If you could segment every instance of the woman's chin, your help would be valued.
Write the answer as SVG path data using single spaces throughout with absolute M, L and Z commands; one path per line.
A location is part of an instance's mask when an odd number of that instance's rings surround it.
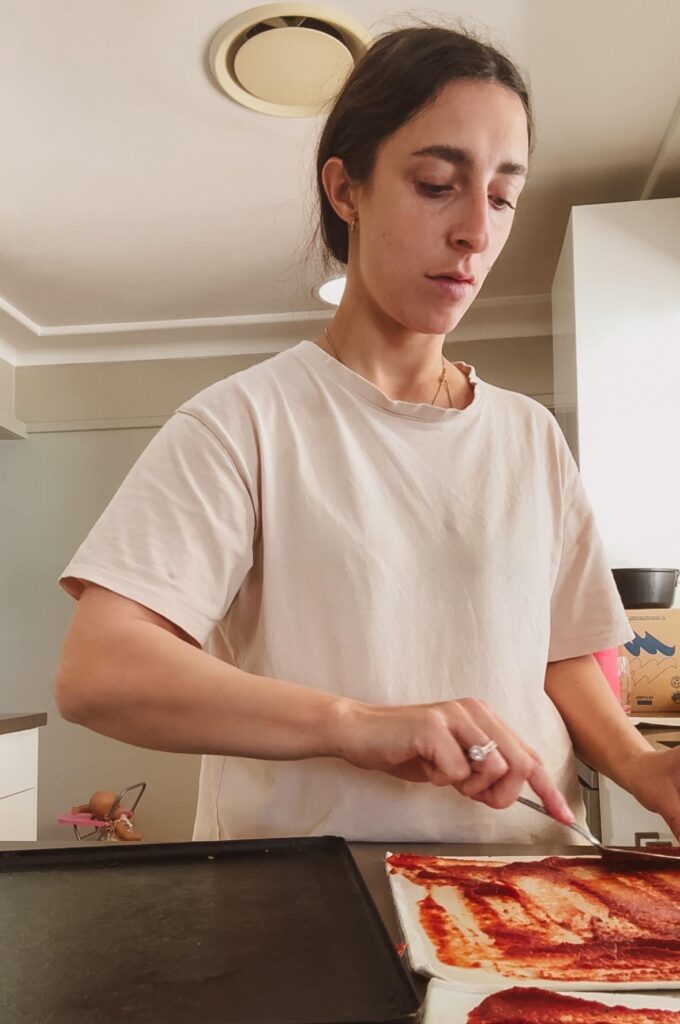
M 402 322 L 406 328 L 416 333 L 429 336 L 434 335 L 447 335 L 455 329 L 463 316 L 466 310 L 458 311 L 450 310 L 444 315 L 433 315 L 431 311 L 424 314 L 405 317 Z
M 445 335 L 453 331 L 460 322 L 471 305 L 473 300 L 473 296 L 455 302 L 450 300 L 433 302 L 431 299 L 425 303 L 420 301 L 403 310 L 404 316 L 401 322 L 414 332 L 426 335 Z
M 382 299 L 373 297 L 376 304 L 387 317 L 410 332 L 427 336 L 448 334 L 456 328 L 472 303 L 472 298 L 455 302 L 449 301 L 434 301 L 430 298 L 424 302 L 422 296 L 414 297 L 412 301 L 404 302 L 404 296 L 387 295 Z

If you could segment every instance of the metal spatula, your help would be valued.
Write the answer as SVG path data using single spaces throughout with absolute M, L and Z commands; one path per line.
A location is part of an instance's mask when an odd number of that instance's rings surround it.
M 646 848 L 643 850 L 631 848 L 606 846 L 587 829 L 575 823 L 568 824 L 560 823 L 576 832 L 599 851 L 602 857 L 610 866 L 622 869 L 634 870 L 674 868 L 680 870 L 680 847 L 671 847 L 674 853 L 653 852 Z M 518 797 L 516 801 L 554 820 L 555 820 L 543 806 L 538 803 L 523 797 Z

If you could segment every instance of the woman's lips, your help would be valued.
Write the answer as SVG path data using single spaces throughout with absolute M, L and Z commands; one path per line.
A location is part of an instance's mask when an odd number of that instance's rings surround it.
M 450 297 L 457 300 L 468 297 L 473 287 L 473 281 L 458 280 L 454 278 L 446 276 L 439 276 L 427 278 L 442 291 Z

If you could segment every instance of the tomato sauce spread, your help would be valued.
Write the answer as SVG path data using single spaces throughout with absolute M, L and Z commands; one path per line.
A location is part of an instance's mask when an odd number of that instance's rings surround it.
M 659 1022 L 680 1022 L 680 1010 L 645 1009 L 620 1006 L 608 1006 L 596 1000 L 587 998 L 577 998 L 535 988 L 525 988 L 515 987 L 489 996 L 467 1016 L 467 1024 L 549 1024 L 655 1024 Z
M 538 861 L 510 862 L 478 861 L 394 853 L 388 859 L 389 868 L 424 890 L 418 905 L 419 920 L 441 963 L 458 968 L 480 968 L 509 977 L 573 981 L 649 982 L 680 981 L 680 872 L 672 869 L 615 872 L 594 859 L 550 857 Z

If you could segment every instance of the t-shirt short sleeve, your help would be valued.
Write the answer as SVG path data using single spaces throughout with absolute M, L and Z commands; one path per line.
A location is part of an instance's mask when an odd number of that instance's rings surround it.
M 191 412 L 179 411 L 166 423 L 148 445 L 62 574 L 59 582 L 69 594 L 79 597 L 87 580 L 144 605 L 179 626 L 199 643 L 204 645 L 216 624 L 222 620 L 253 563 L 253 542 L 257 518 L 256 490 L 238 453 Z
M 603 543 L 597 528 L 593 512 L 573 458 L 567 449 L 566 455 L 561 552 L 551 600 L 551 631 L 548 661 L 558 661 L 615 647 L 628 641 L 633 636 L 607 560 Z

